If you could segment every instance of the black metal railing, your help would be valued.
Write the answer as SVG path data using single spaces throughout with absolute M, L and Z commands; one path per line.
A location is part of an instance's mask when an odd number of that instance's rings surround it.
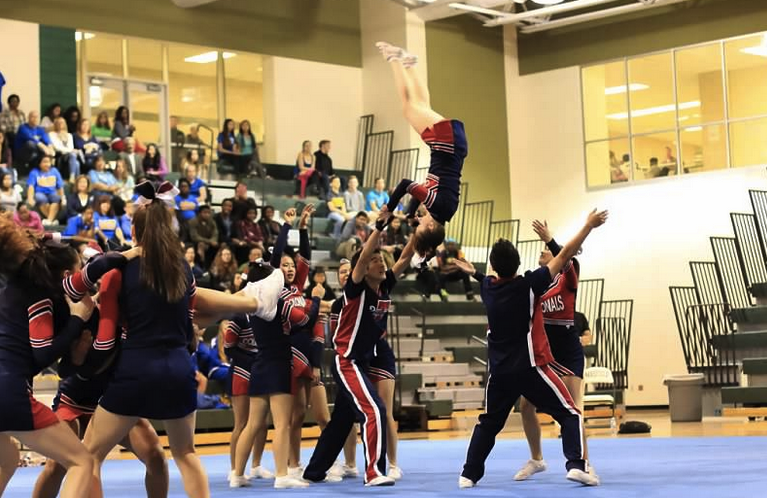
M 597 346 L 597 365 L 608 368 L 612 371 L 616 389 L 621 390 L 628 388 L 628 364 L 633 312 L 633 300 L 615 300 L 601 302 L 600 318 L 595 321 L 594 334 L 594 341 Z
M 516 246 L 520 256 L 520 265 L 518 273 L 523 275 L 525 271 L 536 269 L 539 265 L 538 263 L 541 253 L 545 247 L 544 242 L 538 239 L 533 240 L 527 240 L 519 241 Z
M 373 187 L 376 178 L 387 178 L 390 166 L 394 132 L 392 131 L 385 131 L 383 132 L 371 133 L 367 135 L 363 166 L 363 179 L 361 183 L 362 187 L 367 188 Z
M 741 266 L 739 260 L 735 237 L 712 237 L 710 238 L 720 280 L 723 285 L 725 300 L 724 302 L 728 303 L 734 308 L 742 308 L 749 307 L 753 305 L 750 295 L 746 286 L 746 280 Z
M 360 117 L 360 120 L 358 124 L 358 129 L 356 151 L 356 157 L 355 169 L 361 169 L 365 163 L 365 156 L 367 144 L 367 137 L 373 132 L 374 116 L 372 115 L 365 115 Z
M 391 152 L 390 166 L 386 176 L 382 176 L 386 181 L 386 185 L 393 188 L 403 179 L 414 179 L 415 172 L 418 166 L 419 156 L 419 149 L 413 147 L 412 149 L 396 150 Z
M 760 243 L 756 219 L 755 215 L 744 213 L 731 213 L 731 220 L 736 239 L 737 251 L 740 264 L 747 285 L 749 289 L 756 284 L 767 282 L 767 255 L 764 248 Z
M 700 262 L 694 261 L 689 263 L 699 304 L 721 304 L 725 303 L 723 286 L 715 262 Z
M 751 203 L 755 218 L 757 231 L 761 248 L 766 255 L 767 253 L 767 191 L 753 190 L 749 190 L 749 194 Z
M 604 279 L 585 279 L 579 281 L 576 297 L 576 303 L 575 307 L 576 311 L 583 313 L 591 323 L 595 323 L 600 318 L 601 308 L 601 304 L 603 300 L 604 288 Z
M 518 240 L 519 227 L 520 221 L 516 219 L 508 219 L 510 220 L 490 221 L 490 235 L 486 259 L 489 260 L 489 255 L 494 242 L 502 238 L 511 241 L 516 247 Z
M 483 201 L 479 202 L 467 203 L 464 205 L 461 235 L 459 240 L 462 245 L 465 256 L 470 262 L 486 262 L 487 250 L 491 241 L 491 229 L 490 220 L 492 220 L 494 205 L 494 201 Z

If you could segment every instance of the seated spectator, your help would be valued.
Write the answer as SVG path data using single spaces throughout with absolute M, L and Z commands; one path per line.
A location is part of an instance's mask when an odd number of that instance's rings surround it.
M 213 216 L 216 223 L 219 237 L 219 242 L 228 245 L 233 245 L 232 238 L 234 235 L 235 229 L 232 214 L 233 203 L 231 199 L 225 199 L 221 205 L 221 211 Z
M 393 217 L 381 238 L 381 252 L 388 267 L 391 268 L 399 258 L 408 240 L 406 226 L 400 218 Z
M 102 195 L 96 199 L 96 208 L 94 216 L 94 221 L 96 226 L 95 232 L 104 249 L 107 250 L 116 250 L 127 244 L 126 243 L 119 220 L 115 214 L 112 205 L 110 196 Z
M 374 189 L 369 192 L 366 197 L 366 209 L 368 212 L 377 214 L 383 206 L 384 206 L 388 203 L 390 198 L 388 193 L 385 188 L 385 183 L 383 178 L 376 178 Z
M 103 196 L 107 196 L 110 198 L 118 192 L 119 188 L 117 181 L 112 172 L 112 171 L 106 169 L 106 163 L 104 158 L 100 156 L 94 161 L 94 168 L 89 173 L 89 177 L 91 184 L 91 190 L 94 196 L 98 197 Z
M 465 257 L 459 246 L 455 240 L 449 239 L 444 243 L 444 250 L 438 252 L 437 257 L 438 268 L 437 277 L 437 282 L 440 295 L 442 301 L 447 302 L 449 294 L 446 289 L 447 282 L 462 280 L 467 301 L 474 301 L 475 299 L 470 280 L 469 275 L 461 270 L 455 263 L 456 260 L 465 261 Z
M 41 234 L 45 231 L 39 214 L 31 209 L 28 204 L 24 202 L 21 202 L 17 205 L 16 210 L 13 214 L 13 220 L 16 225 L 26 229 L 35 234 Z
M 55 120 L 61 116 L 62 112 L 61 105 L 58 103 L 52 103 L 48 108 L 42 118 L 40 125 L 48 132 L 52 131 L 54 127 Z
M 275 210 L 273 206 L 267 205 L 262 208 L 261 213 L 261 217 L 258 222 L 259 227 L 264 238 L 264 247 L 273 247 L 280 232 L 280 224 L 276 221 L 274 219 Z
M 321 299 L 321 301 L 334 301 L 337 297 L 332 288 L 328 285 L 326 273 L 324 267 L 318 266 L 313 271 L 310 278 L 311 283 L 305 290 L 305 299 L 312 299 L 312 291 L 314 287 L 318 285 L 324 288 L 325 294 Z
M 168 172 L 167 164 L 161 155 L 158 148 L 155 144 L 149 144 L 146 149 L 146 153 L 142 164 L 145 178 L 154 182 L 162 182 Z
M 80 163 L 78 153 L 74 146 L 73 136 L 67 130 L 67 124 L 63 117 L 59 117 L 54 122 L 53 130 L 49 134 L 50 141 L 56 153 L 56 156 L 59 161 L 58 164 L 62 165 L 66 164 L 68 171 L 66 171 L 68 177 L 72 182 L 80 173 Z
M 209 266 L 219 246 L 218 231 L 215 221 L 213 220 L 212 213 L 210 206 L 204 204 L 199 206 L 196 216 L 189 221 L 189 232 L 191 241 L 196 245 L 196 250 L 200 260 L 205 268 Z
M 87 176 L 81 175 L 76 180 L 74 186 L 74 191 L 67 196 L 66 217 L 68 219 L 83 213 L 87 207 L 92 206 L 95 197 L 90 192 L 90 182 Z
M 247 247 L 248 252 L 252 247 L 257 247 L 264 250 L 263 242 L 264 238 L 258 224 L 256 223 L 257 211 L 255 208 L 251 208 L 247 212 L 246 218 L 237 222 L 236 229 L 237 239 L 243 243 L 242 247 Z
M 369 219 L 366 211 L 359 211 L 354 219 L 347 221 L 343 229 L 340 239 L 340 243 L 336 249 L 336 253 L 339 257 L 344 258 L 351 259 L 359 248 L 364 244 L 372 231 L 369 225 Z
M 294 176 L 296 183 L 298 193 L 302 199 L 306 197 L 306 190 L 308 183 L 312 183 L 315 191 L 319 191 L 319 178 L 315 170 L 315 157 L 312 151 L 312 142 L 307 140 L 302 143 L 302 150 L 298 153 L 294 170 Z
M 200 329 L 197 325 L 193 325 L 193 330 L 195 334 L 197 344 L 197 348 L 194 355 L 198 372 L 204 376 L 207 380 L 211 380 L 221 383 L 220 388 L 224 389 L 229 375 L 229 365 L 221 361 L 217 349 L 211 347 L 203 340 L 205 329 Z
M 197 176 L 198 171 L 196 165 L 187 165 L 184 170 L 185 177 L 190 185 L 190 191 L 193 196 L 195 196 L 200 204 L 205 204 L 208 198 L 207 191 L 207 186 L 205 182 Z
M 249 269 L 249 265 L 256 262 L 260 259 L 263 259 L 263 250 L 259 247 L 252 247 L 249 252 L 247 261 L 242 264 L 239 268 L 239 272 L 248 273 Z
M 208 171 L 207 166 L 201 159 L 200 152 L 196 149 L 192 149 L 187 151 L 185 156 L 182 162 L 182 166 L 181 170 L 185 171 L 187 167 L 192 165 L 196 167 L 200 177 L 206 178 Z
M 327 196 L 330 190 L 330 183 L 334 175 L 332 158 L 330 158 L 329 153 L 331 146 L 331 142 L 328 140 L 321 140 L 319 143 L 319 149 L 315 153 L 315 168 L 321 190 L 320 198 Z
M 203 141 L 199 136 L 199 125 L 194 124 L 189 127 L 189 132 L 186 137 L 186 144 L 189 145 L 197 146 L 197 148 L 191 150 L 196 150 L 200 158 L 200 162 L 204 164 L 205 162 L 206 154 L 205 147 L 206 145 Z
M 196 262 L 196 253 L 194 245 L 187 245 L 185 249 L 184 257 L 190 268 L 196 280 L 202 279 L 204 275 L 204 272 L 200 266 Z
M 20 104 L 20 97 L 15 94 L 10 94 L 7 99 L 7 105 L 0 114 L 0 131 L 10 135 L 15 135 L 23 124 L 27 123 L 27 118 L 24 112 L 19 108 Z
M 98 115 L 96 121 L 92 126 L 91 131 L 92 136 L 98 141 L 103 143 L 111 141 L 112 136 L 112 132 L 108 115 L 106 111 L 101 111 Z
M 581 312 L 575 311 L 574 314 L 574 327 L 577 334 L 579 335 L 582 346 L 586 346 L 591 344 L 593 336 L 587 317 Z
M 180 170 L 183 171 L 183 165 L 182 163 L 184 155 L 185 133 L 178 128 L 179 122 L 179 118 L 176 116 L 170 116 L 170 133 L 171 155 L 171 163 L 172 169 L 176 171 Z
M 350 218 L 350 213 L 346 211 L 344 196 L 340 191 L 341 185 L 340 178 L 334 176 L 330 183 L 330 189 L 326 197 L 327 205 L 329 210 L 328 217 L 333 223 L 333 230 L 332 235 L 334 239 L 339 240 L 341 236 L 341 231 L 345 222 Z
M 179 180 L 179 189 L 180 193 L 176 196 L 176 205 L 181 219 L 187 222 L 195 217 L 198 205 L 197 198 L 191 195 L 189 182 L 183 178 Z
M 22 200 L 20 189 L 15 186 L 13 180 L 11 173 L 5 172 L 0 175 L 0 207 L 4 211 L 12 213 L 16 211 L 16 207 Z
M 29 121 L 21 125 L 16 133 L 14 149 L 14 153 L 22 163 L 34 166 L 39 162 L 43 156 L 55 156 L 55 151 L 51 143 L 48 135 L 43 128 L 39 126 L 39 113 L 35 111 L 29 112 Z
M 12 171 L 13 163 L 11 147 L 6 138 L 6 134 L 0 130 L 0 170 L 5 171 Z
M 355 175 L 351 175 L 348 180 L 347 189 L 344 195 L 344 199 L 346 211 L 352 213 L 363 211 L 366 209 L 365 197 L 362 192 L 358 190 L 359 181 Z
M 134 178 L 130 173 L 123 159 L 118 159 L 115 164 L 114 174 L 116 187 L 115 196 L 125 202 L 132 198 L 134 194 L 134 189 L 136 184 Z
M 239 150 L 242 155 L 243 175 L 247 174 L 251 176 L 255 176 L 261 178 L 270 178 L 267 174 L 266 169 L 261 163 L 256 139 L 251 129 L 251 125 L 249 120 L 243 120 L 239 126 L 239 131 L 236 140 Z
M 133 201 L 129 199 L 125 202 L 124 209 L 124 213 L 119 219 L 121 229 L 126 243 L 132 243 L 132 234 L 131 229 L 133 221 L 133 217 L 135 210 L 135 205 Z
M 217 148 L 219 162 L 229 166 L 233 168 L 236 173 L 240 168 L 241 156 L 236 142 L 235 131 L 235 122 L 231 119 L 225 119 L 222 130 L 218 135 L 217 140 L 218 145 Z
M 70 134 L 74 135 L 77 131 L 77 126 L 82 118 L 81 112 L 78 107 L 73 105 L 67 108 L 62 115 L 66 123 L 67 130 Z
M 29 205 L 34 205 L 42 214 L 45 218 L 43 221 L 43 226 L 54 225 L 56 221 L 61 205 L 64 193 L 63 187 L 64 183 L 62 178 L 58 170 L 52 166 L 52 162 L 50 156 L 44 156 L 41 160 L 38 168 L 33 169 L 28 178 L 27 184 L 28 188 L 27 197 L 27 201 Z
M 131 136 L 124 141 L 124 150 L 119 154 L 119 158 L 125 161 L 127 167 L 130 174 L 136 179 L 145 176 L 143 165 L 144 160 L 144 156 L 135 150 L 136 142 Z
M 92 169 L 96 159 L 102 154 L 102 149 L 100 144 L 91 133 L 91 128 L 89 120 L 83 119 L 78 125 L 78 129 L 73 138 L 75 148 L 78 152 L 79 158 L 82 164 L 82 172 L 86 173 Z
M 95 230 L 95 225 L 94 210 L 92 206 L 88 206 L 82 213 L 68 218 L 66 227 L 62 234 L 65 236 L 71 237 L 75 240 L 85 242 L 95 241 L 96 237 Z
M 125 106 L 119 106 L 115 113 L 114 120 L 114 125 L 111 138 L 114 140 L 124 140 L 128 137 L 132 137 L 135 131 L 135 126 L 130 123 L 130 110 Z
M 237 262 L 234 257 L 231 250 L 225 246 L 221 246 L 210 268 L 211 282 L 213 288 L 217 290 L 235 292 L 238 290 L 232 288 L 234 276 L 237 272 L 238 267 Z
M 257 209 L 256 201 L 248 196 L 247 185 L 242 182 L 237 182 L 235 189 L 235 196 L 231 198 L 233 205 L 232 217 L 235 222 L 239 221 L 245 218 L 248 210 L 252 208 Z

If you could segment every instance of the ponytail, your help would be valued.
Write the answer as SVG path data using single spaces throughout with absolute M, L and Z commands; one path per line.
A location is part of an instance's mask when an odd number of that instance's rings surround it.
M 174 303 L 180 301 L 187 292 L 187 269 L 184 265 L 183 251 L 179 240 L 172 227 L 172 215 L 161 199 L 154 199 L 143 208 L 137 210 L 134 216 L 134 222 L 136 239 L 143 249 L 143 256 L 140 263 L 140 280 L 142 284 L 151 289 L 162 297 L 168 302 Z

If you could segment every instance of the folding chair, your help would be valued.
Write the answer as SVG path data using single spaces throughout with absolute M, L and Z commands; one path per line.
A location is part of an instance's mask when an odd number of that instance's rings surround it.
M 607 407 L 611 407 L 611 415 L 607 417 L 603 416 L 596 416 L 586 417 L 584 413 L 584 424 L 587 419 L 609 419 L 609 424 L 589 424 L 588 428 L 609 428 L 613 429 L 617 426 L 615 414 L 617 393 L 613 375 L 610 369 L 603 367 L 590 367 L 585 369 L 584 374 L 583 381 L 586 388 L 586 393 L 583 398 L 583 402 L 584 408 Z M 612 387 L 612 395 L 608 394 L 588 393 L 588 385 L 608 385 Z

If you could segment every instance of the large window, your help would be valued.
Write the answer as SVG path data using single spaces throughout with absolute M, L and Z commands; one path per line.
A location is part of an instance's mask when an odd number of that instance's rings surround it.
M 246 119 L 250 122 L 252 130 L 258 141 L 263 140 L 263 64 L 262 57 L 258 55 L 239 53 L 224 59 L 226 96 L 226 117 L 240 123 Z
M 598 187 L 677 175 L 684 175 L 727 168 L 767 164 L 767 97 L 767 34 L 717 42 L 585 67 L 581 70 L 584 113 L 585 156 L 588 187 Z

